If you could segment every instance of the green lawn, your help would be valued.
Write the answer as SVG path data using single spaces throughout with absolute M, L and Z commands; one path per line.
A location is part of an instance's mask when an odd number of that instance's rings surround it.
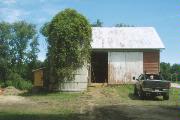
M 27 103 L 26 104 L 22 104 L 18 103 L 19 104 L 4 105 L 0 105 L 0 120 L 42 120 L 46 119 L 49 120 L 66 119 L 64 118 L 69 119 L 73 118 L 73 117 L 76 112 L 78 100 L 80 97 L 81 93 L 41 93 L 37 94 L 28 94 L 22 95 L 27 99 Z
M 91 88 L 96 90 L 89 90 L 94 92 L 74 93 L 58 93 L 60 92 L 54 93 L 49 93 L 29 94 L 31 93 L 20 95 L 24 97 L 25 97 L 26 102 L 9 104 L 0 104 L 0 120 L 45 120 L 43 119 L 50 120 L 71 120 L 69 119 L 77 120 L 81 118 L 82 119 L 87 119 L 88 115 L 92 116 L 88 113 L 84 113 L 81 109 L 86 109 L 88 110 L 92 108 L 87 107 L 92 104 L 92 105 L 101 106 L 121 105 L 130 106 L 128 105 L 135 106 L 155 106 L 172 107 L 172 108 L 176 107 L 179 103 L 178 97 L 179 93 L 178 89 L 171 89 L 170 94 L 170 100 L 164 101 L 163 101 L 161 97 L 151 100 L 139 100 L 137 97 L 133 96 L 133 86 L 131 85 L 123 85 L 121 86 L 111 87 L 95 88 Z
M 175 106 L 178 104 L 180 105 L 180 92 L 179 90 L 175 88 L 171 88 L 170 91 L 170 99 L 168 100 L 163 100 L 163 97 L 157 97 L 154 99 L 139 100 L 139 98 L 133 95 L 134 86 L 130 85 L 123 85 L 125 86 L 121 86 L 114 88 L 117 90 L 120 97 L 123 103 L 125 103 L 129 104 L 129 103 L 133 105 L 154 105 Z M 133 99 L 133 103 L 132 101 Z

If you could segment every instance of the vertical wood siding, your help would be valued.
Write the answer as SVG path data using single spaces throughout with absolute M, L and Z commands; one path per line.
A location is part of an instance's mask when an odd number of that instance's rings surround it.
M 151 73 L 159 73 L 160 69 L 160 64 L 159 66 L 160 60 L 160 54 L 159 53 L 161 52 L 158 51 L 154 51 L 156 52 L 144 52 L 143 55 L 144 72 Z
M 43 85 L 43 70 L 38 70 L 34 72 L 34 86 L 37 86 L 42 87 Z
M 142 73 L 143 73 L 143 53 L 141 52 L 109 52 L 108 55 L 108 84 L 119 84 L 128 83 L 132 82 L 132 79 L 134 76 L 137 77 Z

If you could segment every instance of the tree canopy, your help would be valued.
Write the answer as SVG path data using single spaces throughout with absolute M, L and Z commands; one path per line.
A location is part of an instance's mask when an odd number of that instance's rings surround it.
M 162 62 L 160 65 L 160 70 L 164 78 L 165 79 L 171 81 L 180 81 L 180 65 L 179 64 L 175 64 L 171 65 L 168 63 Z
M 121 24 L 116 24 L 115 27 L 136 27 L 133 25 L 126 24 L 122 23 L 119 23 Z
M 13 80 L 21 78 L 24 79 L 28 80 L 32 80 L 32 69 L 36 68 L 37 66 L 37 53 L 39 52 L 38 45 L 39 45 L 38 41 L 38 37 L 35 25 L 24 21 L 16 21 L 18 22 L 10 23 L 12 24 L 5 22 L 0 22 L 0 80 L 6 81 L 7 80 Z
M 11 38 L 10 33 L 10 24 L 5 22 L 1 22 L 0 25 L 0 78 L 1 80 L 5 80 L 6 79 L 8 74 L 7 75 L 8 70 L 9 54 L 9 39 Z
M 99 19 L 97 19 L 96 22 L 95 22 L 92 24 L 90 25 L 93 27 L 103 27 L 103 22 Z

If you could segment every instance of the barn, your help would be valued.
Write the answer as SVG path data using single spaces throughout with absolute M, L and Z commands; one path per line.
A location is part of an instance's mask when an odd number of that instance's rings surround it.
M 93 40 L 92 45 L 91 68 L 91 82 L 99 83 L 103 83 L 106 82 L 109 84 L 118 84 L 131 83 L 133 77 L 138 77 L 141 73 L 145 72 L 152 73 L 159 73 L 160 69 L 160 51 L 165 48 L 162 42 L 155 29 L 151 27 L 119 27 L 121 28 L 113 27 L 96 27 L 98 28 L 93 28 L 92 37 Z
M 133 82 L 133 77 L 137 77 L 144 72 L 151 73 L 160 73 L 160 52 L 165 48 L 156 30 L 152 27 L 92 27 L 92 41 L 91 45 L 92 47 L 91 60 L 90 64 L 86 65 L 80 69 L 75 72 L 75 80 L 70 81 L 66 81 L 59 86 L 59 90 L 64 91 L 82 91 L 87 89 L 88 85 L 95 83 L 118 84 L 128 84 Z
M 91 61 L 90 65 L 85 66 L 77 71 L 75 74 L 75 81 L 67 81 L 64 83 L 62 83 L 60 87 L 62 91 L 79 91 L 86 90 L 89 85 L 93 83 L 119 84 L 128 84 L 133 82 L 133 77 L 137 77 L 144 72 L 151 73 L 160 73 L 160 52 L 165 48 L 156 30 L 152 27 L 92 27 L 92 40 L 91 47 L 92 45 Z

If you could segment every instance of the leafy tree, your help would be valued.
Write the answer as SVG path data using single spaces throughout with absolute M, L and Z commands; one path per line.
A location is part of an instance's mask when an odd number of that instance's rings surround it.
M 180 65 L 178 64 L 173 64 L 171 68 L 171 73 L 179 73 L 180 71 Z
M 30 44 L 30 49 L 32 49 L 28 52 L 28 56 L 26 57 L 28 57 L 27 66 L 27 75 L 26 75 L 28 79 L 32 80 L 33 78 L 32 68 L 33 69 L 38 69 L 36 68 L 41 67 L 41 61 L 40 63 L 37 59 L 38 56 L 37 55 L 39 52 L 38 45 L 39 47 L 38 38 L 36 35 L 32 40 Z
M 43 28 L 45 29 L 43 30 L 48 30 L 47 34 L 48 38 L 47 37 L 48 43 L 48 52 L 47 56 L 48 62 L 48 66 L 49 66 L 48 70 L 50 70 L 50 80 L 54 82 L 55 83 L 59 82 L 63 82 L 65 80 L 73 80 L 74 77 L 73 74 L 78 68 L 83 66 L 85 63 L 89 61 L 90 55 L 90 51 L 91 45 L 90 47 L 91 37 L 91 26 L 85 17 L 76 11 L 72 9 L 66 9 L 63 11 L 58 13 L 49 24 L 48 29 Z
M 5 80 L 6 78 L 7 80 L 6 74 L 12 73 L 17 73 L 21 75 L 21 77 L 26 78 L 28 77 L 24 74 L 26 73 L 29 66 L 27 65 L 30 63 L 34 65 L 30 67 L 33 68 L 36 60 L 37 58 L 37 54 L 39 51 L 37 47 L 38 45 L 38 40 L 37 33 L 33 24 L 27 23 L 24 21 L 20 21 L 11 24 L 3 22 L 0 23 L 0 53 L 1 51 L 0 57 L 1 79 Z
M 11 32 L 10 26 L 11 25 L 5 22 L 1 22 L 0 25 L 0 79 L 2 80 L 6 80 L 8 73 L 8 69 L 9 53 L 9 40 L 11 37 L 10 30 Z
M 177 80 L 180 81 L 180 65 L 178 64 L 173 64 L 171 67 L 172 80 L 175 81 Z
M 171 81 L 169 80 L 176 81 L 176 80 L 180 81 L 180 65 L 179 64 L 175 64 L 171 65 L 168 63 L 162 62 L 160 65 L 160 69 L 162 74 L 165 79 Z
M 35 25 L 28 23 L 24 21 L 21 21 L 13 23 L 12 24 L 4 22 L 0 22 L 0 80 L 4 80 L 5 84 L 3 85 L 11 85 L 7 83 L 13 82 L 12 86 L 13 85 L 21 85 L 18 87 L 30 87 L 31 83 L 32 82 L 24 81 L 24 79 L 29 79 L 30 77 L 29 73 L 31 73 L 33 68 L 35 68 L 37 64 L 38 66 L 37 57 L 37 53 L 39 52 L 38 45 L 38 41 L 37 32 L 35 28 Z
M 95 27 L 102 27 L 103 26 L 103 22 L 100 21 L 100 19 L 96 19 L 98 20 L 90 26 Z
M 20 22 L 16 22 L 12 24 L 12 40 L 10 40 L 11 55 L 12 59 L 11 58 L 11 63 L 13 67 L 13 69 L 20 74 L 23 74 L 23 72 L 25 69 L 24 65 L 26 60 L 27 60 L 28 50 L 27 52 L 28 47 L 28 44 L 33 40 L 37 38 L 35 38 L 36 36 L 36 32 L 35 25 L 27 23 L 28 22 L 22 21 L 18 21 Z
M 41 27 L 40 32 L 40 33 L 46 37 L 48 37 L 48 34 L 50 22 L 47 22 Z
M 161 73 L 164 78 L 164 79 L 169 80 L 171 80 L 171 65 L 168 63 L 162 62 L 160 65 L 160 69 Z
M 115 27 L 136 27 L 134 25 L 130 25 L 122 23 L 118 24 L 116 24 Z

